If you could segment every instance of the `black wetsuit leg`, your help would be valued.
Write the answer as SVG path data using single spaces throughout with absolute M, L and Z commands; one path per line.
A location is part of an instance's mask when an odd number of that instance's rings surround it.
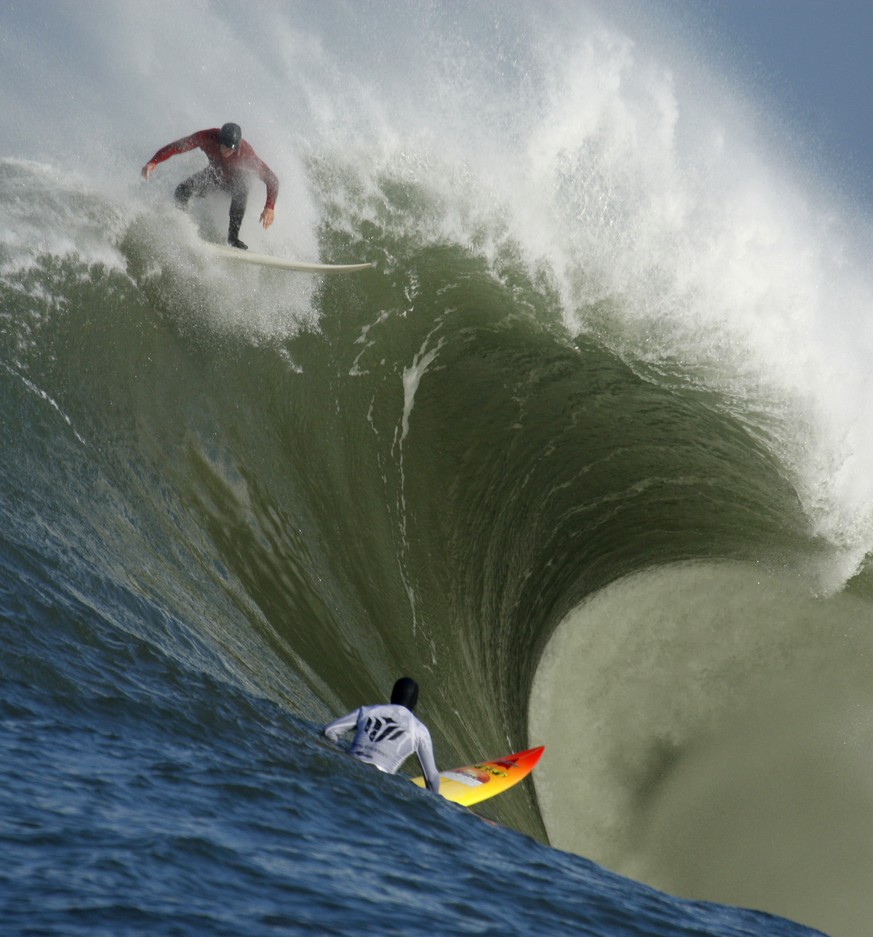
M 228 245 L 247 250 L 247 246 L 239 238 L 239 232 L 246 209 L 248 196 L 248 182 L 242 175 L 228 184 L 211 165 L 185 180 L 177 186 L 174 196 L 177 204 L 180 208 L 186 208 L 191 198 L 195 196 L 199 197 L 217 189 L 231 194 L 231 201 L 229 213 Z
M 239 240 L 239 230 L 247 207 L 248 191 L 248 183 L 243 177 L 234 181 L 230 188 L 232 197 L 230 206 L 229 215 L 228 244 L 246 250 L 248 246 Z
M 221 181 L 216 172 L 211 166 L 207 167 L 185 180 L 177 186 L 174 195 L 177 205 L 182 208 L 186 208 L 189 201 L 193 196 L 203 196 L 208 192 L 222 187 Z

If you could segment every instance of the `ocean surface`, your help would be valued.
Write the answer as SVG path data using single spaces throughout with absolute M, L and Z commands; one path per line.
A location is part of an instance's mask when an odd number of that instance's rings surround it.
M 801 160 L 775 115 L 712 57 L 677 7 L 571 3 L 86 3 L 4 3 L 0 9 L 0 92 L 6 132 L 0 148 L 0 926 L 2 935 L 533 934 L 746 937 L 866 937 L 873 922 L 873 594 L 872 275 L 862 260 L 870 232 L 823 166 Z M 535 775 L 514 790 L 469 812 L 353 761 L 318 734 L 335 715 L 384 698 L 398 675 L 415 676 L 441 768 L 545 743 Z M 241 236 L 255 250 L 307 260 L 373 263 L 368 272 L 323 278 L 233 264 L 201 249 L 225 233 L 227 201 L 218 195 L 177 212 L 172 188 L 204 164 L 199 152 L 174 157 L 144 183 L 138 171 L 159 145 L 232 119 L 282 180 L 274 228 L 257 227 L 263 189 L 256 179 Z

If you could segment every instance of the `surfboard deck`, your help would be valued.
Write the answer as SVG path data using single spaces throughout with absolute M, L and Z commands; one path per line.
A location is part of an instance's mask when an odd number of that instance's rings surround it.
M 544 745 L 511 755 L 498 759 L 480 762 L 445 771 L 440 772 L 440 794 L 448 800 L 463 806 L 471 806 L 495 796 L 509 789 L 529 775 L 539 760 L 544 750 Z M 425 788 L 425 779 L 420 776 L 412 779 L 413 783 Z
M 373 263 L 343 264 L 326 264 L 289 260 L 277 257 L 208 242 L 203 242 L 205 247 L 211 252 L 221 257 L 245 263 L 284 269 L 293 271 L 326 274 L 349 273 L 373 268 Z

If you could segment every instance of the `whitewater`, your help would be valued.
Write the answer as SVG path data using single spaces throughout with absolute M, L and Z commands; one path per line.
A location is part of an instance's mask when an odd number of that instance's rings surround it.
M 873 442 L 866 428 L 872 392 L 870 225 L 825 159 L 813 159 L 743 74 L 715 71 L 709 41 L 673 8 L 623 3 L 329 2 L 138 4 L 7 3 L 0 8 L 0 87 L 6 132 L 0 153 L 0 637 L 0 930 L 4 934 L 411 934 L 761 935 L 863 937 L 873 916 L 873 681 Z M 319 737 L 322 724 L 360 704 L 380 701 L 403 673 L 416 677 L 441 768 L 544 743 L 547 751 L 530 780 L 471 813 L 357 763 Z M 263 187 L 254 181 L 241 237 L 255 250 L 307 261 L 373 263 L 373 270 L 333 279 L 230 264 L 201 249 L 224 234 L 228 204 L 218 196 L 177 212 L 172 189 L 203 164 L 198 152 L 172 158 L 146 184 L 138 171 L 161 144 L 233 120 L 282 182 L 272 229 L 257 227 Z

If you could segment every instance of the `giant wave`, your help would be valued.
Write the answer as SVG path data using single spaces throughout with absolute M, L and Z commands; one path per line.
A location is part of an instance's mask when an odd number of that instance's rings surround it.
M 535 784 L 494 803 L 500 822 L 677 895 L 768 909 L 846 937 L 862 933 L 867 911 L 870 699 L 864 664 L 871 639 L 871 460 L 865 425 L 871 346 L 868 275 L 849 262 L 857 248 L 842 206 L 811 198 L 790 158 L 756 136 L 752 105 L 736 97 L 714 114 L 707 94 L 719 81 L 659 57 L 659 51 L 593 8 L 511 5 L 500 19 L 482 9 L 382 4 L 369 16 L 338 7 L 261 8 L 249 17 L 218 3 L 143 23 L 134 12 L 97 4 L 132 64 L 109 101 L 97 92 L 116 55 L 91 35 L 87 15 L 58 7 L 72 45 L 96 46 L 97 60 L 64 62 L 57 21 L 28 67 L 45 86 L 69 78 L 68 104 L 18 135 L 0 167 L 0 198 L 10 220 L 1 243 L 4 522 L 9 542 L 25 546 L 94 612 L 185 665 L 280 705 L 311 726 L 382 692 L 402 670 L 419 677 L 441 764 L 545 742 Z M 147 189 L 134 182 L 138 166 L 165 138 L 234 118 L 284 181 L 274 231 L 245 238 L 260 248 L 334 262 L 373 261 L 375 271 L 326 281 L 264 270 L 229 270 L 197 247 L 220 230 L 223 207 L 207 203 L 182 216 L 169 203 L 182 158 L 166 163 Z M 230 86 L 211 60 L 200 77 L 172 55 L 153 60 L 151 48 L 187 34 L 193 22 L 237 67 Z M 12 36 L 31 49 L 38 27 L 26 15 L 11 18 Z M 21 115 L 33 101 L 19 89 L 9 107 Z M 142 76 L 160 76 L 139 101 Z M 91 166 L 64 156 L 87 151 Z

